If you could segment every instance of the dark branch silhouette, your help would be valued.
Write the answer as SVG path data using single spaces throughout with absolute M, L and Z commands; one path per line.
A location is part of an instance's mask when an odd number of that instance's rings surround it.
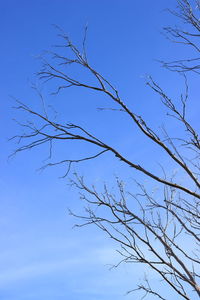
M 96 226 L 104 232 L 121 247 L 118 251 L 121 255 L 122 259 L 117 266 L 122 263 L 136 263 L 148 265 L 152 272 L 157 273 L 164 284 L 175 293 L 175 299 L 185 299 L 190 300 L 200 296 L 199 250 L 200 240 L 200 213 L 199 209 L 200 197 L 199 189 L 200 185 L 199 177 L 200 171 L 199 159 L 200 155 L 200 144 L 199 135 L 187 115 L 189 91 L 189 84 L 186 76 L 190 71 L 199 76 L 200 28 L 200 2 L 183 0 L 177 0 L 177 9 L 170 12 L 184 22 L 184 29 L 177 27 L 165 27 L 164 32 L 172 42 L 188 47 L 189 58 L 182 59 L 169 62 L 161 61 L 162 65 L 169 70 L 178 73 L 179 79 L 184 81 L 185 91 L 181 94 L 179 102 L 170 97 L 163 87 L 150 76 L 147 81 L 148 87 L 160 98 L 169 118 L 181 125 L 182 135 L 172 138 L 164 127 L 160 133 L 150 126 L 143 117 L 137 114 L 130 108 L 126 99 L 122 99 L 119 92 L 114 85 L 92 66 L 89 61 L 86 46 L 87 26 L 85 30 L 82 46 L 80 50 L 59 27 L 59 35 L 65 44 L 56 47 L 57 52 L 49 52 L 51 59 L 42 58 L 43 65 L 38 77 L 45 82 L 53 80 L 57 83 L 57 89 L 52 93 L 58 95 L 62 91 L 73 87 L 77 89 L 83 88 L 89 91 L 99 93 L 114 107 L 98 109 L 123 112 L 141 134 L 146 141 L 150 141 L 163 152 L 169 165 L 172 163 L 181 170 L 187 179 L 180 183 L 176 176 L 167 176 L 164 168 L 162 175 L 158 171 L 150 170 L 145 166 L 145 162 L 141 165 L 136 161 L 124 155 L 119 149 L 99 138 L 92 129 L 88 129 L 78 124 L 59 122 L 50 116 L 44 104 L 44 100 L 40 92 L 38 95 L 42 101 L 43 112 L 36 111 L 27 105 L 17 100 L 16 109 L 27 113 L 31 120 L 19 124 L 25 132 L 12 138 L 18 142 L 19 146 L 13 154 L 26 150 L 38 147 L 43 144 L 50 145 L 50 162 L 46 163 L 41 169 L 51 166 L 66 165 L 66 171 L 63 177 L 68 175 L 73 164 L 101 157 L 110 153 L 124 164 L 139 172 L 152 182 L 159 185 L 160 189 L 157 195 L 152 194 L 142 183 L 136 182 L 132 190 L 128 189 L 120 179 L 116 179 L 115 193 L 109 191 L 109 187 L 105 184 L 102 190 L 98 191 L 95 187 L 85 183 L 84 178 L 75 173 L 75 179 L 71 179 L 71 185 L 79 189 L 82 200 L 86 203 L 85 214 L 80 216 L 71 211 L 70 214 L 82 221 L 75 226 L 80 227 L 91 224 Z M 79 142 L 80 150 L 83 143 L 93 146 L 91 152 L 84 156 L 52 161 L 52 154 L 53 145 L 59 141 L 64 143 L 73 142 Z M 149 279 L 145 277 L 144 282 L 129 292 L 140 291 L 145 292 L 143 298 L 150 295 L 162 299 L 168 299 L 162 289 L 154 290 L 151 285 Z M 70 66 L 75 66 L 90 74 L 91 80 L 83 79 L 70 75 Z M 59 53 L 59 47 L 66 50 L 67 56 Z M 185 248 L 185 242 L 190 246 Z M 115 132 L 111 132 L 114 137 Z

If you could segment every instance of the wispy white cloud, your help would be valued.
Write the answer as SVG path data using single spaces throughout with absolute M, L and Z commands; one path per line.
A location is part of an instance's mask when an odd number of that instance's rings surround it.
M 55 276 L 55 274 L 64 274 L 65 277 L 76 276 L 77 279 L 80 276 L 82 283 L 87 279 L 92 283 L 93 291 L 101 289 L 101 285 L 107 286 L 116 285 L 116 277 L 119 282 L 123 280 L 123 275 L 120 275 L 120 272 L 113 271 L 111 277 L 108 264 L 113 264 L 119 261 L 119 254 L 110 246 L 106 247 L 105 245 L 94 247 L 84 248 L 82 252 L 72 251 L 72 247 L 67 248 L 65 244 L 65 252 L 60 252 L 61 245 L 57 245 L 57 250 L 54 246 L 54 257 L 58 258 L 53 260 L 49 253 L 49 249 L 44 247 L 40 250 L 44 253 L 46 249 L 46 253 L 47 257 L 37 257 L 28 261 L 27 252 L 33 251 L 27 247 L 25 249 L 21 249 L 22 253 L 21 254 L 23 257 L 23 252 L 26 257 L 23 261 L 22 257 L 18 264 L 5 269 L 0 273 L 0 287 L 4 287 L 15 284 L 20 284 L 22 285 L 37 278 L 49 276 Z M 87 286 L 81 286 L 80 284 L 79 290 L 83 292 L 87 290 Z M 14 256 L 17 260 L 17 253 L 7 253 L 8 257 Z M 126 272 L 125 268 L 120 270 L 122 273 Z M 105 271 L 106 276 L 100 277 Z M 39 248 L 37 244 L 37 250 L 39 253 Z M 71 245 L 73 245 L 73 241 L 71 241 Z M 138 272 L 133 270 L 133 271 L 132 273 Z M 101 279 L 99 283 L 99 276 Z M 6 258 L 4 253 L 4 259 Z M 102 283 L 102 278 L 104 279 Z

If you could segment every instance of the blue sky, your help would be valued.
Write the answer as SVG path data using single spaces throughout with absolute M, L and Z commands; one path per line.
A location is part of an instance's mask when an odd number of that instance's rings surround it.
M 59 43 L 57 33 L 52 24 L 56 24 L 63 28 L 76 43 L 80 44 L 85 24 L 88 24 L 88 40 L 87 45 L 89 59 L 93 65 L 117 86 L 123 98 L 137 112 L 141 112 L 156 129 L 164 122 L 166 117 L 162 110 L 158 99 L 145 85 L 145 74 L 152 74 L 171 93 L 177 97 L 182 86 L 179 79 L 175 84 L 176 76 L 161 69 L 155 59 L 176 59 L 179 54 L 184 56 L 185 52 L 169 42 L 160 33 L 163 26 L 175 23 L 175 19 L 164 10 L 175 6 L 175 0 L 171 1 L 91 0 L 48 0 L 13 1 L 1 1 L 0 7 L 1 45 L 0 49 L 1 59 L 1 97 L 2 109 L 0 113 L 2 147 L 0 156 L 1 168 L 0 233 L 1 237 L 0 250 L 0 300 L 16 300 L 69 299 L 74 300 L 113 299 L 117 300 L 134 298 L 134 296 L 124 296 L 143 275 L 143 271 L 137 266 L 121 266 L 117 269 L 110 271 L 108 265 L 117 262 L 119 258 L 115 251 L 116 245 L 94 228 L 71 229 L 75 221 L 67 212 L 68 207 L 80 211 L 82 206 L 77 193 L 67 185 L 67 179 L 58 179 L 64 172 L 63 168 L 52 168 L 42 172 L 35 171 L 42 166 L 43 161 L 48 155 L 48 150 L 44 147 L 20 154 L 8 161 L 8 156 L 17 146 L 12 142 L 7 142 L 8 138 L 20 132 L 12 118 L 25 118 L 12 109 L 14 102 L 10 96 L 14 96 L 40 109 L 39 99 L 31 88 L 32 82 L 41 87 L 34 74 L 40 67 L 38 56 L 53 45 Z M 88 94 L 83 91 L 69 90 L 57 97 L 49 95 L 54 86 L 48 85 L 42 88 L 46 102 L 53 104 L 60 113 L 61 120 L 77 122 L 93 130 L 101 137 L 115 145 L 139 162 L 143 160 L 147 167 L 158 168 L 158 162 L 167 163 L 162 153 L 158 154 L 151 144 L 147 146 L 136 131 L 132 132 L 129 122 L 119 114 L 112 115 L 108 112 L 99 112 L 95 108 L 107 105 L 107 100 L 102 99 L 100 95 Z M 105 179 L 111 184 L 115 174 L 127 178 L 131 176 L 140 178 L 140 175 L 127 169 L 108 155 L 103 160 L 99 159 L 76 166 L 76 170 L 87 177 L 88 181 L 100 185 Z M 71 158 L 80 157 L 93 149 L 86 146 L 81 147 L 65 145 L 56 149 L 55 157 L 63 158 L 67 156 Z M 149 157 L 152 150 L 159 160 L 152 162 Z M 198 116 L 196 111 L 190 111 L 190 117 L 197 120 Z M 122 125 L 129 129 L 124 131 Z M 169 125 L 169 131 L 174 129 Z M 169 170 L 174 168 L 168 165 Z

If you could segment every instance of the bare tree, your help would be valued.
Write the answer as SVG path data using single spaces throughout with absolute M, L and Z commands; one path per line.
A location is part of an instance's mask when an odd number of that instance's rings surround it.
M 93 224 L 102 230 L 120 246 L 119 252 L 122 256 L 120 263 L 139 263 L 148 266 L 152 272 L 156 272 L 164 284 L 175 293 L 175 299 L 195 299 L 200 296 L 199 274 L 200 216 L 199 206 L 200 200 L 199 187 L 200 189 L 199 174 L 200 169 L 199 160 L 200 140 L 197 132 L 187 117 L 188 81 L 186 76 L 189 71 L 199 74 L 200 46 L 198 42 L 200 35 L 200 1 L 195 1 L 194 5 L 186 0 L 177 0 L 177 10 L 170 12 L 182 20 L 186 29 L 182 29 L 178 27 L 167 27 L 163 29 L 169 39 L 176 43 L 183 44 L 190 47 L 196 56 L 170 62 L 162 62 L 163 66 L 173 72 L 181 73 L 185 84 L 185 91 L 181 96 L 179 103 L 168 96 L 164 90 L 152 77 L 148 78 L 147 84 L 160 98 L 170 118 L 181 125 L 182 133 L 176 137 L 171 137 L 165 129 L 161 132 L 157 132 L 140 116 L 130 109 L 127 102 L 121 98 L 119 92 L 112 83 L 91 66 L 88 60 L 86 49 L 86 29 L 81 50 L 74 45 L 66 34 L 60 29 L 60 36 L 65 41 L 61 47 L 70 52 L 69 56 L 51 52 L 53 60 L 43 59 L 43 66 L 38 75 L 40 79 L 46 81 L 55 80 L 58 84 L 56 94 L 63 90 L 71 87 L 82 88 L 99 93 L 111 100 L 114 106 L 111 110 L 117 110 L 125 114 L 147 140 L 151 141 L 164 152 L 169 163 L 173 162 L 187 178 L 182 183 L 175 175 L 168 176 L 164 169 L 161 174 L 150 170 L 125 156 L 115 147 L 101 139 L 94 133 L 78 124 L 68 123 L 61 123 L 50 117 L 46 109 L 41 113 L 32 109 L 27 105 L 18 101 L 17 109 L 27 112 L 34 120 L 20 125 L 25 129 L 26 133 L 13 137 L 21 144 L 14 153 L 37 147 L 43 144 L 50 144 L 50 157 L 51 159 L 52 144 L 61 141 L 73 141 L 85 142 L 96 147 L 96 153 L 86 155 L 81 158 L 71 159 L 67 158 L 63 160 L 46 164 L 43 168 L 63 164 L 67 165 L 65 177 L 69 172 L 72 164 L 96 158 L 110 153 L 127 166 L 138 171 L 151 181 L 159 185 L 159 192 L 155 193 L 150 192 L 144 184 L 135 181 L 134 190 L 137 186 L 137 194 L 127 188 L 124 182 L 117 177 L 115 192 L 110 192 L 108 186 L 104 183 L 103 190 L 99 191 L 93 186 L 86 184 L 84 178 L 77 174 L 71 181 L 72 185 L 79 189 L 81 197 L 86 203 L 85 214 L 80 216 L 71 211 L 71 214 L 81 220 L 78 226 Z M 151 287 L 149 279 L 145 278 L 144 283 L 140 284 L 130 292 L 140 290 L 144 292 L 143 297 L 152 295 L 161 299 L 167 299 L 166 293 Z M 83 81 L 70 75 L 68 67 L 72 65 L 81 68 L 92 76 L 90 81 Z M 44 105 L 43 96 L 39 95 Z M 186 242 L 189 247 L 184 247 Z

